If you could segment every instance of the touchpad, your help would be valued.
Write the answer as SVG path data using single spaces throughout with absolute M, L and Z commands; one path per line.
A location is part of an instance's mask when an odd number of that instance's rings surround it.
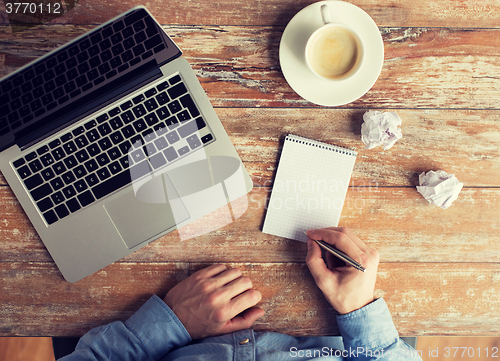
M 142 243 L 156 239 L 159 234 L 165 231 L 172 231 L 176 229 L 176 225 L 188 219 L 189 214 L 170 181 L 167 176 L 159 176 L 148 182 L 138 190 L 131 189 L 119 197 L 106 203 L 104 207 L 109 216 L 123 240 L 128 248 L 132 248 Z

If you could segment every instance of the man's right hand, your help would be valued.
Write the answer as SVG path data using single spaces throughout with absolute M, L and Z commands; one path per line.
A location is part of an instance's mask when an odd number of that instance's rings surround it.
M 234 332 L 251 327 L 256 320 L 264 315 L 264 310 L 254 306 L 262 299 L 261 293 L 253 288 L 252 283 L 248 277 L 244 277 L 239 269 L 227 269 L 224 264 L 216 264 L 200 270 L 181 282 L 170 290 L 164 299 L 165 303 L 170 307 L 185 327 L 192 339 L 197 339 Z
M 326 253 L 326 264 L 322 257 L 321 249 L 314 241 L 308 240 L 308 250 L 306 262 L 317 285 L 321 290 L 330 304 L 342 315 L 363 307 L 373 301 L 379 256 L 377 251 L 369 247 L 358 238 L 350 229 L 333 227 L 323 229 L 309 230 L 306 235 L 315 240 L 322 240 L 334 246 L 364 266 L 366 270 L 362 272 L 341 261 L 330 253 Z

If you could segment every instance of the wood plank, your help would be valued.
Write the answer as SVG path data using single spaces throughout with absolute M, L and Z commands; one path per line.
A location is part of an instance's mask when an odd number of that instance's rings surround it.
M 440 335 L 473 336 L 500 336 L 499 320 L 497 310 L 500 281 L 499 264 L 464 263 L 454 264 L 436 263 L 420 264 L 380 264 L 376 289 L 376 296 L 383 296 L 388 305 L 397 328 L 400 334 L 407 336 Z
M 497 78 L 491 75 L 500 72 L 500 60 L 497 55 L 500 44 L 500 29 L 453 29 L 419 28 L 414 29 L 388 28 L 382 31 L 386 50 L 384 66 L 377 82 L 367 94 L 342 108 L 440 108 L 500 109 L 500 89 Z M 283 28 L 267 27 L 215 26 L 164 26 L 166 30 L 184 51 L 187 58 L 215 107 L 318 107 L 298 96 L 287 84 L 280 70 L 278 51 Z M 4 33 L 0 42 L 0 76 L 4 76 L 37 57 L 92 28 L 92 26 L 58 26 L 45 26 L 15 34 Z
M 497 355 L 500 348 L 500 337 L 429 337 L 425 336 L 423 337 L 418 337 L 417 349 L 422 351 L 422 357 L 423 361 L 433 361 L 436 359 L 431 356 L 432 351 L 435 356 L 442 355 L 441 357 L 446 356 L 446 361 L 463 361 L 465 358 L 469 361 L 482 361 L 489 358 L 497 358 L 492 356 L 493 354 Z
M 409 0 L 397 0 L 381 3 L 375 0 L 354 0 L 349 2 L 358 6 L 368 13 L 379 26 L 408 26 L 412 27 L 423 26 L 456 27 L 497 27 L 499 20 L 500 6 L 496 1 L 481 0 L 473 2 L 467 1 L 445 0 L 436 1 L 430 0 L 424 0 L 417 2 Z M 167 7 L 160 1 L 151 1 L 147 3 L 147 7 L 161 24 L 205 24 L 228 25 L 286 25 L 296 13 L 306 6 L 316 1 L 314 0 L 300 0 L 296 1 L 280 0 L 239 1 L 221 0 L 214 4 L 207 2 L 188 2 L 180 0 L 171 0 Z M 65 4 L 76 4 L 75 8 L 71 10 L 61 17 L 54 19 L 50 23 L 69 23 L 92 24 L 104 22 L 137 5 L 135 1 L 129 0 L 122 1 L 114 0 L 95 2 L 88 0 L 73 1 L 69 0 Z M 0 3 L 0 23 L 5 24 L 9 23 L 4 4 Z
M 496 110 L 395 110 L 403 122 L 401 127 L 403 136 L 390 150 L 385 151 L 380 147 L 366 151 L 361 140 L 361 127 L 363 114 L 367 110 L 321 109 L 283 109 L 221 108 L 216 110 L 223 124 L 252 178 L 255 185 L 271 187 L 284 136 L 290 133 L 357 150 L 358 154 L 351 182 L 351 186 L 418 186 L 418 176 L 421 172 L 440 169 L 455 175 L 467 187 L 500 187 L 500 151 L 498 147 L 500 139 L 500 131 L 498 124 L 500 112 Z M 0 185 L 7 185 L 6 181 L 0 173 Z M 380 111 L 392 111 L 395 109 L 380 109 Z
M 2 324 L 0 328 L 0 335 L 80 336 L 91 328 L 116 320 L 125 320 L 153 293 L 163 297 L 167 290 L 187 275 L 187 265 L 162 263 L 152 264 L 118 263 L 76 284 L 69 284 L 60 277 L 54 267 L 47 263 L 0 263 L 0 271 L 5 289 L 10 290 L 0 294 Z M 377 297 L 383 296 L 387 302 L 399 333 L 408 336 L 445 334 L 450 335 L 469 335 L 476 334 L 496 336 L 500 335 L 497 310 L 500 305 L 500 266 L 496 264 L 465 263 L 461 264 L 442 264 L 382 263 L 379 268 L 376 290 Z M 275 331 L 300 336 L 336 334 L 335 314 L 315 285 L 305 264 L 290 263 L 280 264 L 230 263 L 229 266 L 241 268 L 244 274 L 251 278 L 255 288 L 260 290 L 264 296 L 259 306 L 266 310 L 266 315 L 255 323 L 254 329 L 262 331 Z M 192 264 L 189 273 L 201 268 L 205 264 Z
M 290 133 L 357 150 L 358 155 L 352 176 L 351 185 L 359 187 L 364 186 L 418 186 L 418 175 L 424 171 L 441 169 L 455 175 L 467 187 L 500 187 L 500 151 L 497 146 L 500 140 L 499 120 L 500 112 L 491 110 L 406 110 L 380 109 L 380 111 L 394 111 L 401 117 L 403 137 L 390 150 L 384 151 L 381 146 L 367 151 L 361 140 L 361 127 L 365 110 L 313 109 L 216 109 L 217 113 L 251 176 L 256 185 L 271 186 L 273 181 L 280 150 L 284 136 Z
M 55 361 L 52 343 L 52 339 L 48 337 L 0 337 L 0 360 L 5 361 L 23 361 L 27 360 L 34 361 Z
M 0 270 L 3 291 L 1 296 L 2 300 L 0 334 L 6 336 L 80 336 L 91 328 L 120 319 L 124 320 L 134 312 L 154 293 L 164 297 L 168 290 L 188 275 L 188 265 L 180 263 L 160 264 L 150 264 L 145 267 L 133 264 L 115 264 L 75 284 L 70 284 L 63 279 L 54 264 L 48 263 L 1 263 Z
M 500 201 L 500 189 L 465 188 L 451 207 L 445 210 L 430 204 L 413 188 L 352 188 L 348 192 L 344 206 L 340 225 L 353 229 L 361 239 L 379 251 L 382 262 L 473 262 L 496 263 L 500 256 L 500 237 L 497 231 L 500 226 L 500 209 L 496 206 Z M 176 231 L 151 243 L 142 249 L 124 258 L 121 262 L 141 262 L 145 263 L 170 262 L 303 262 L 306 254 L 305 244 L 265 234 L 261 230 L 270 189 L 257 187 L 249 194 L 247 211 L 241 218 L 204 235 L 189 239 L 180 240 L 179 233 Z M 10 191 L 3 187 L 0 191 L 0 212 L 4 215 L 1 233 L 0 253 L 2 262 L 53 262 Z M 217 217 L 216 213 L 209 220 L 205 219 L 184 228 L 185 234 L 197 231 L 202 234 Z

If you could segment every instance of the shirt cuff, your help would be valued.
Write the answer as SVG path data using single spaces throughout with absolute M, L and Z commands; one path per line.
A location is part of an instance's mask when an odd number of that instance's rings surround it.
M 361 308 L 347 314 L 337 316 L 337 323 L 344 342 L 344 348 L 349 349 L 360 348 L 373 350 L 384 348 L 397 342 L 399 338 L 398 334 L 387 306 L 384 299 L 380 298 Z
M 154 359 L 158 359 L 162 357 L 167 353 L 175 349 L 183 346 L 192 341 L 191 337 L 181 322 L 170 308 L 158 296 L 154 295 L 135 313 L 125 322 L 125 325 L 137 336 L 148 352 L 152 355 Z

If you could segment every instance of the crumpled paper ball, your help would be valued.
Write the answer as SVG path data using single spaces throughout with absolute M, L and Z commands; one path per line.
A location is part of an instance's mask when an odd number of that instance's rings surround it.
M 448 208 L 458 197 L 459 194 L 463 187 L 463 183 L 459 182 L 455 175 L 446 173 L 445 171 L 440 170 L 436 171 L 422 172 L 419 176 L 419 184 L 421 185 L 416 187 L 418 192 L 431 203 L 436 205 L 444 209 Z
M 364 148 L 369 149 L 382 145 L 384 150 L 390 149 L 395 143 L 398 140 L 403 136 L 400 128 L 398 128 L 402 123 L 401 119 L 396 113 L 392 112 L 368 111 L 363 115 L 364 122 L 361 127 L 362 140 L 366 146 Z

